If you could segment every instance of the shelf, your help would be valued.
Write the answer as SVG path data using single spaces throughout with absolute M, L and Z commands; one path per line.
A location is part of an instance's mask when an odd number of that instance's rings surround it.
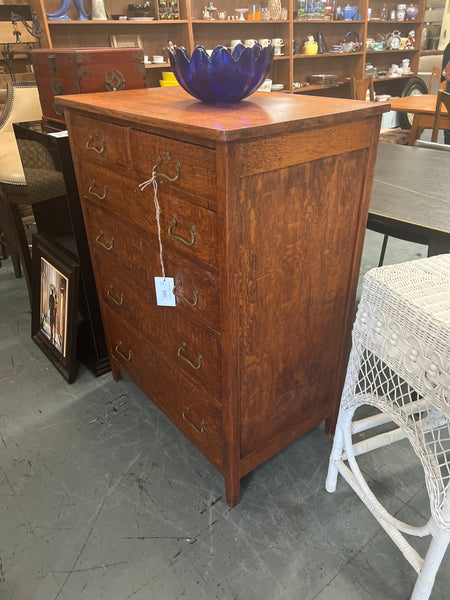
M 256 21 L 242 20 L 211 20 L 202 19 L 198 20 L 192 20 L 192 24 L 201 24 L 214 25 L 218 24 L 237 25 L 256 25 L 279 24 L 289 24 L 289 20 L 270 21 L 262 20 Z
M 403 49 L 395 49 L 378 51 L 374 50 L 368 50 L 366 51 L 366 55 L 372 55 L 370 56 L 377 55 L 389 54 L 402 53 L 407 53 L 416 52 L 420 51 L 420 49 L 410 48 L 405 48 Z
M 314 54 L 310 55 L 306 54 L 298 54 L 294 55 L 294 59 L 307 59 L 328 58 L 345 57 L 363 55 L 364 53 L 362 50 L 357 52 L 351 52 L 347 53 L 343 52 L 331 52 L 319 54 Z M 380 53 L 382 52 L 377 52 Z
M 170 63 L 144 63 L 145 69 L 150 69 L 167 68 L 171 68 L 171 67 Z
M 147 26 L 162 25 L 172 25 L 187 24 L 188 20 L 170 20 L 166 21 L 154 20 L 151 21 L 147 20 L 128 20 L 122 21 L 112 19 L 114 20 L 68 20 L 64 21 L 58 20 L 48 20 L 48 24 L 50 27 L 55 26 L 84 26 L 105 25 L 112 26 L 110 25 L 119 26 L 130 26 L 143 25 Z
M 78 21 L 78 13 L 72 3 L 68 14 L 74 20 L 66 21 L 48 21 L 53 47 L 65 47 L 110 46 L 110 35 L 117 34 L 141 38 L 144 54 L 150 57 L 162 54 L 169 39 L 178 46 L 183 46 L 191 53 L 198 44 L 210 49 L 221 44 L 228 46 L 232 38 L 283 38 L 285 55 L 275 56 L 270 77 L 274 79 L 281 77 L 285 86 L 284 93 L 291 93 L 295 81 L 304 82 L 309 74 L 322 72 L 335 74 L 339 81 L 364 77 L 365 63 L 370 62 L 377 65 L 399 62 L 401 58 L 410 57 L 411 75 L 398 78 L 380 78 L 376 80 L 379 87 L 386 81 L 386 93 L 405 85 L 408 78 L 416 75 L 418 71 L 425 5 L 425 0 L 417 0 L 419 11 L 416 21 L 367 19 L 368 7 L 377 15 L 385 0 L 360 0 L 358 10 L 364 19 L 353 21 L 317 18 L 311 19 L 294 19 L 298 5 L 297 0 L 282 0 L 282 6 L 288 10 L 288 20 L 211 20 L 202 18 L 205 2 L 201 0 L 178 0 L 180 15 L 184 18 L 179 20 L 127 21 L 112 20 Z M 312 55 L 300 53 L 293 55 L 294 46 L 298 51 L 303 50 L 303 42 L 309 34 L 317 38 L 317 33 L 321 32 L 328 49 L 335 43 L 341 43 L 347 31 L 356 30 L 362 43 L 358 52 L 329 52 Z M 388 34 L 397 28 L 404 37 L 411 28 L 415 30 L 415 49 L 404 48 L 380 51 L 366 50 L 366 39 L 380 33 Z M 315 91 L 326 95 L 349 96 L 349 90 L 341 85 L 331 87 L 311 85 L 293 92 L 302 93 Z M 147 86 L 157 85 L 159 72 L 170 68 L 169 63 L 145 65 Z M 122 4 L 117 0 L 104 0 L 108 15 L 126 12 L 126 4 Z M 229 14 L 235 16 L 234 8 L 242 4 L 237 0 L 222 2 Z M 49 12 L 57 9 L 62 0 L 45 0 Z M 397 0 L 392 0 L 387 6 L 397 7 Z M 394 79 L 401 80 L 395 85 Z
M 352 21 L 338 20 L 330 20 L 317 19 L 313 20 L 293 20 L 294 25 L 299 24 L 307 25 L 312 24 L 345 24 L 348 26 L 350 25 L 365 24 L 365 20 Z

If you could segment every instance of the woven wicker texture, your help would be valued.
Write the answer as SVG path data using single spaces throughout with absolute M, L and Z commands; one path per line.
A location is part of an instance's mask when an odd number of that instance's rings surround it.
M 353 330 L 353 342 L 341 404 L 327 482 L 327 491 L 334 491 L 338 470 L 365 503 L 419 574 L 412 598 L 416 600 L 429 598 L 436 573 L 450 539 L 450 254 L 370 270 L 365 276 L 360 304 Z M 428 524 L 420 528 L 410 526 L 392 517 L 377 500 L 366 483 L 355 460 L 355 456 L 407 437 L 423 467 L 432 516 Z M 432 535 L 433 539 L 427 558 L 423 560 L 402 536 L 401 532 L 419 536 Z M 356 409 L 365 404 L 379 409 L 380 414 L 358 421 L 351 422 Z M 352 435 L 377 428 L 376 433 L 360 442 L 354 442 Z M 396 429 L 379 433 L 378 427 L 395 422 Z

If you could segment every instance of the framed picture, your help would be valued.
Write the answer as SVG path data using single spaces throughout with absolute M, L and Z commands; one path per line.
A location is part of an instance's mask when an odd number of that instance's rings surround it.
M 79 265 L 39 234 L 34 234 L 32 240 L 32 338 L 69 383 L 74 381 L 77 369 L 76 350 L 78 315 Z
M 122 34 L 118 35 L 114 34 L 110 34 L 110 41 L 111 47 L 116 48 L 138 48 L 143 49 L 143 45 L 142 40 L 140 35 L 126 34 Z

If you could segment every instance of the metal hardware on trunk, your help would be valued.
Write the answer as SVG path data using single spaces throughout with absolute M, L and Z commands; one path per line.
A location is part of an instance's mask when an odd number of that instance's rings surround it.
M 105 78 L 105 88 L 109 91 L 120 91 L 124 89 L 126 85 L 126 81 L 124 76 L 118 69 L 112 69 L 106 73 Z
M 190 232 L 192 237 L 191 241 L 188 241 L 179 236 L 172 234 L 172 230 L 177 227 L 177 220 L 174 218 L 172 218 L 172 225 L 169 227 L 168 232 L 169 236 L 174 239 L 184 244 L 189 247 L 193 246 L 195 242 L 195 230 L 194 226 L 190 226 Z
M 198 353 L 198 365 L 193 364 L 188 358 L 182 355 L 182 353 L 186 348 L 186 343 L 182 341 L 182 345 L 178 348 L 178 352 L 177 353 L 179 358 L 186 362 L 189 366 L 195 370 L 199 370 L 201 368 L 202 364 L 202 355 Z
M 193 307 L 197 306 L 198 302 L 199 295 L 198 291 L 194 289 L 193 292 L 195 298 L 193 302 L 192 302 L 185 297 L 181 295 L 176 293 L 177 287 L 181 287 L 182 283 L 180 279 L 177 279 L 176 285 L 174 286 L 173 290 L 173 294 L 178 298 L 187 304 L 191 307 Z
M 111 237 L 110 243 L 106 243 L 102 241 L 103 235 L 104 235 L 102 230 L 101 230 L 98 235 L 96 239 L 96 243 L 104 248 L 108 251 L 112 250 L 114 246 L 114 237 Z
M 186 422 L 199 434 L 203 434 L 205 430 L 205 426 L 203 421 L 200 422 L 200 428 L 199 428 L 191 421 L 189 417 L 190 407 L 187 406 L 183 413 L 182 412 L 183 420 Z

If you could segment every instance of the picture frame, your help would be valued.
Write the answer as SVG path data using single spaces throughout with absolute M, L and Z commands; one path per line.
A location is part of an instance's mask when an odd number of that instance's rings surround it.
M 138 48 L 143 50 L 143 44 L 141 36 L 136 34 L 110 34 L 110 44 L 112 48 Z
M 31 337 L 70 384 L 75 380 L 77 368 L 76 350 L 77 346 L 78 304 L 80 269 L 78 264 L 70 257 L 41 235 L 33 233 L 32 240 L 32 311 Z

